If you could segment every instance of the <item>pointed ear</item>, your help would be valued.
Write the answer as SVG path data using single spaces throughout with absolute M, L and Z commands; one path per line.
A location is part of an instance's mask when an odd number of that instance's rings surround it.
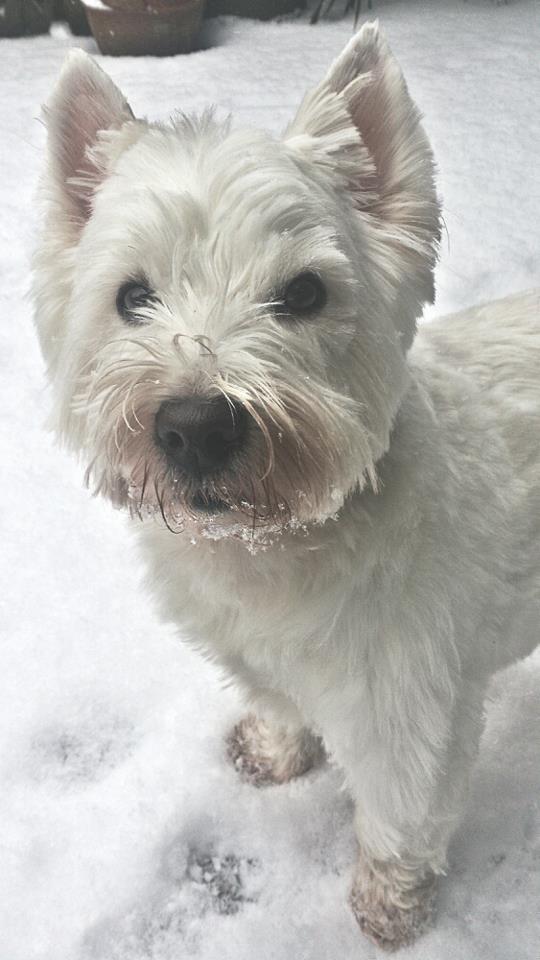
M 351 190 L 355 204 L 374 230 L 374 242 L 383 241 L 392 254 L 387 260 L 386 273 L 398 274 L 405 285 L 416 289 L 417 316 L 423 302 L 433 299 L 433 272 L 440 233 L 440 214 L 434 180 L 434 163 L 431 149 L 421 123 L 420 114 L 410 97 L 401 71 L 376 23 L 368 23 L 353 37 L 319 86 L 307 95 L 287 133 L 290 144 L 298 150 L 311 150 L 312 159 L 326 164 Z M 412 339 L 411 330 L 402 330 L 405 341 Z
M 49 101 L 43 111 L 48 134 L 49 174 L 67 215 L 81 225 L 90 217 L 93 192 L 107 173 L 107 159 L 100 148 L 106 143 L 108 133 L 119 130 L 123 124 L 134 119 L 131 109 L 122 94 L 105 72 L 100 69 L 91 57 L 77 48 L 69 54 Z

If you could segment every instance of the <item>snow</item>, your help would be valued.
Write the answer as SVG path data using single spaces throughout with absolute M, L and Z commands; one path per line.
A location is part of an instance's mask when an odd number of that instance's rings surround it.
M 212 668 L 179 643 L 171 627 L 161 624 L 139 583 L 140 569 L 127 523 L 105 504 L 91 499 L 82 487 L 80 469 L 55 448 L 43 425 L 48 398 L 27 298 L 28 258 L 35 236 L 33 193 L 42 158 L 44 131 L 35 120 L 68 48 L 76 43 L 95 53 L 92 39 L 75 40 L 56 26 L 51 37 L 1 41 L 3 148 L 1 162 L 1 379 L 2 653 L 0 680 L 1 779 L 0 810 L 0 960 L 342 960 L 375 958 L 378 951 L 360 936 L 346 903 L 354 855 L 351 804 L 336 770 L 326 769 L 288 786 L 257 791 L 239 782 L 224 756 L 223 736 L 241 710 L 233 692 L 222 689 Z M 438 311 L 450 310 L 540 284 L 538 153 L 540 11 L 535 0 L 498 5 L 487 0 L 374 3 L 421 108 L 439 160 L 447 233 L 438 274 Z M 402 957 L 430 960 L 538 960 L 540 891 L 538 825 L 540 714 L 540 658 L 537 654 L 496 679 L 467 815 L 450 849 L 451 873 L 442 881 L 437 926 Z M 226 19 L 207 28 L 206 49 L 170 60 L 100 59 L 140 113 L 162 118 L 176 107 L 195 111 L 212 102 L 241 121 L 280 130 L 302 94 L 349 37 L 351 21 L 325 21 L 311 28 L 305 16 L 273 24 Z

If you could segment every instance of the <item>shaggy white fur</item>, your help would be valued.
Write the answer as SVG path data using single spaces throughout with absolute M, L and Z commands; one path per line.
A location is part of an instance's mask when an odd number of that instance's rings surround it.
M 84 459 L 89 484 L 137 517 L 151 584 L 166 618 L 241 686 L 254 713 L 229 738 L 229 753 L 243 774 L 258 782 L 285 781 L 320 761 L 324 748 L 343 769 L 354 800 L 360 857 L 350 902 L 362 929 L 387 950 L 411 941 L 430 917 L 434 876 L 444 870 L 447 843 L 462 809 L 482 726 L 484 694 L 489 675 L 536 645 L 540 612 L 540 455 L 535 441 L 540 425 L 540 295 L 532 292 L 424 327 L 411 347 L 422 306 L 430 298 L 440 225 L 431 151 L 398 67 L 375 25 L 367 25 L 354 37 L 318 88 L 307 96 L 282 140 L 180 115 L 167 126 L 138 121 L 110 79 L 82 52 L 71 55 L 48 106 L 49 163 L 44 186 L 47 222 L 35 262 L 36 321 L 54 390 L 53 424 L 60 438 Z M 173 464 L 156 437 L 156 416 L 171 401 L 208 403 L 220 397 L 247 415 L 248 427 L 241 444 L 219 468 L 201 477 Z M 296 315 L 286 294 L 296 277 L 325 292 L 313 310 Z M 135 309 L 121 297 L 126 288 L 136 292 Z

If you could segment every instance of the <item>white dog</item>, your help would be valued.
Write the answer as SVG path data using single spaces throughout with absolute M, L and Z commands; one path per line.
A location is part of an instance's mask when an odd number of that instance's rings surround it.
M 355 802 L 359 857 L 350 901 L 362 931 L 390 950 L 413 940 L 430 916 L 435 876 L 444 870 L 448 840 L 462 811 L 467 782 L 482 730 L 484 693 L 490 673 L 530 651 L 537 640 L 540 614 L 540 333 L 538 293 L 510 299 L 424 327 L 413 345 L 417 318 L 432 294 L 440 222 L 431 150 L 398 66 L 375 25 L 367 25 L 353 38 L 320 85 L 307 95 L 283 139 L 182 115 L 164 125 L 137 120 L 111 80 L 81 51 L 71 54 L 45 112 L 49 137 L 45 230 L 35 263 L 37 323 L 54 390 L 54 426 L 61 439 L 84 459 L 89 484 L 136 517 L 152 584 L 166 617 L 177 622 L 181 635 L 216 660 L 241 686 L 253 712 L 229 735 L 229 753 L 242 774 L 257 783 L 281 783 L 306 771 L 327 752 L 343 769 Z

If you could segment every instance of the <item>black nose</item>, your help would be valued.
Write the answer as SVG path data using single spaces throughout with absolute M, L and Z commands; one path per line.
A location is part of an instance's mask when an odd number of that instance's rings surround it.
M 170 463 L 181 468 L 192 476 L 201 477 L 210 474 L 223 467 L 234 453 L 241 448 L 246 434 L 247 415 L 244 406 L 229 401 L 224 397 L 220 396 L 209 399 L 193 397 L 175 401 L 166 401 L 162 403 L 156 416 L 155 426 L 158 445 L 164 450 Z

